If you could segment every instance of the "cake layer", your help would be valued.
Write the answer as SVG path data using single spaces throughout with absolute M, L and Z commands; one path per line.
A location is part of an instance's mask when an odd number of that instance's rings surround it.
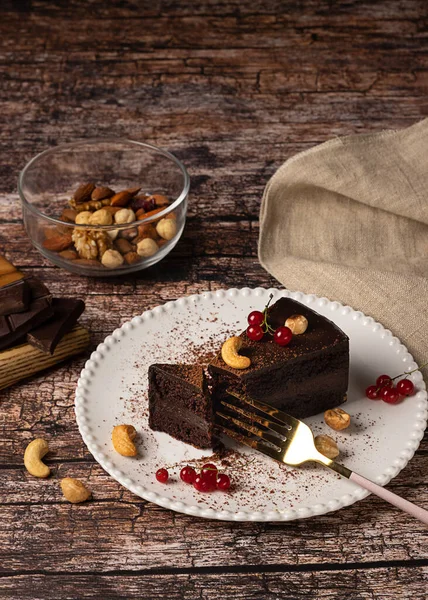
M 208 448 L 213 446 L 213 415 L 211 399 L 207 391 L 202 367 L 197 365 L 181 365 L 160 364 L 149 366 L 149 426 L 154 430 L 164 432 L 186 443 L 190 443 L 199 448 Z

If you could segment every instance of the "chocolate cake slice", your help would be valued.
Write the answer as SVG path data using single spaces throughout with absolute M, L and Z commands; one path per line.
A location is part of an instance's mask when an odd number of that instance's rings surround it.
M 223 399 L 231 401 L 225 390 L 229 388 L 271 405 L 297 418 L 304 418 L 337 406 L 345 401 L 348 384 L 349 358 L 349 340 L 340 328 L 326 318 L 300 303 L 289 298 L 281 298 L 268 309 L 268 322 L 274 329 L 284 325 L 286 319 L 296 314 L 303 315 L 308 321 L 308 327 L 304 334 L 294 335 L 289 345 L 282 347 L 273 342 L 272 336 L 267 335 L 260 341 L 251 341 L 244 332 L 239 336 L 244 340 L 240 353 L 252 359 L 249 368 L 240 370 L 233 369 L 224 362 L 220 354 L 209 364 L 209 372 L 212 378 L 213 400 L 214 406 L 218 406 Z
M 203 369 L 200 365 L 170 364 L 154 364 L 149 367 L 149 425 L 153 430 L 167 433 L 177 439 L 200 448 L 209 448 L 213 446 L 213 431 L 214 421 L 211 398 L 208 392 Z

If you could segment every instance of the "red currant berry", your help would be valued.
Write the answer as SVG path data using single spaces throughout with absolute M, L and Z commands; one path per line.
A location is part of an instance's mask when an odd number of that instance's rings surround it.
M 166 483 L 168 480 L 169 475 L 167 469 L 163 468 L 159 468 L 161 469 L 157 470 L 155 476 L 158 482 L 162 483 Z
M 249 325 L 246 331 L 247 337 L 251 340 L 256 341 L 260 341 L 263 337 L 264 333 L 262 327 L 259 325 Z
M 393 382 L 390 376 L 385 374 L 380 376 L 379 376 L 376 381 L 376 385 L 380 388 L 389 387 L 393 387 Z
M 404 380 L 400 380 L 397 384 L 397 389 L 400 394 L 404 396 L 409 396 L 413 394 L 414 392 L 414 385 L 411 381 L 407 379 L 402 379 Z
M 396 387 L 384 387 L 380 392 L 380 396 L 383 401 L 390 404 L 395 404 L 399 401 L 400 397 L 400 395 Z
M 264 316 L 262 312 L 258 311 L 253 311 L 248 315 L 247 320 L 250 326 L 251 325 L 262 325 L 262 324 L 264 320 Z
M 181 468 L 180 475 L 180 477 L 182 481 L 188 484 L 193 484 L 194 481 L 196 476 L 196 472 L 192 467 L 188 466 Z
M 291 330 L 287 327 L 283 326 L 276 329 L 274 335 L 274 342 L 281 346 L 285 346 L 289 344 L 292 338 L 292 334 Z
M 380 394 L 380 390 L 377 385 L 372 385 L 366 388 L 366 397 L 373 400 L 379 399 L 380 397 L 379 392 Z
M 202 479 L 212 483 L 215 486 L 217 478 L 218 470 L 216 466 L 213 464 L 209 463 L 207 464 L 206 464 L 202 467 L 200 475 Z
M 198 491 L 203 492 L 211 492 L 214 490 L 215 486 L 211 481 L 205 479 L 200 475 L 196 475 L 196 476 L 193 483 L 194 488 Z
M 229 476 L 225 474 L 219 474 L 217 480 L 217 488 L 223 491 L 225 491 L 229 489 L 231 484 Z

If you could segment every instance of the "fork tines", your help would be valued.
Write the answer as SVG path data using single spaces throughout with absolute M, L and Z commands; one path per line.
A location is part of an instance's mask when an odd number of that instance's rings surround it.
M 287 420 L 288 416 L 262 403 L 237 393 L 232 390 L 227 390 L 228 394 L 236 398 L 247 407 L 251 407 L 251 411 L 226 401 L 221 401 L 227 412 L 217 410 L 217 415 L 222 421 L 221 427 L 225 434 L 239 442 L 270 456 L 276 459 L 280 459 L 280 454 L 287 441 L 287 433 L 293 426 L 278 417 L 281 416 Z M 223 422 L 236 427 L 246 433 L 244 434 L 224 425 Z M 255 409 L 263 413 L 262 415 L 258 414 Z

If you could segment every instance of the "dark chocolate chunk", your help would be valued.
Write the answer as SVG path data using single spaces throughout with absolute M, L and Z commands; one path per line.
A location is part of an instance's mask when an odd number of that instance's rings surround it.
M 0 337 L 0 350 L 4 349 L 15 344 L 20 338 L 26 334 L 33 328 L 37 327 L 49 318 L 53 316 L 53 310 L 48 299 L 44 298 L 40 298 L 33 301 L 25 312 L 13 314 L 6 317 L 10 329 L 10 333 Z
M 31 294 L 31 299 L 34 300 L 41 298 L 46 298 L 50 303 L 51 295 L 48 289 L 44 283 L 38 279 L 34 277 L 29 277 L 26 281 L 30 288 Z
M 10 285 L 0 289 L 0 316 L 3 316 L 21 312 L 27 310 L 30 300 L 30 287 L 25 280 L 21 280 Z
M 54 350 L 65 334 L 71 330 L 84 310 L 85 306 L 84 302 L 78 299 L 64 298 L 52 298 L 53 317 L 39 327 L 27 334 L 27 338 L 28 342 L 37 348 L 47 353 L 53 354 Z

